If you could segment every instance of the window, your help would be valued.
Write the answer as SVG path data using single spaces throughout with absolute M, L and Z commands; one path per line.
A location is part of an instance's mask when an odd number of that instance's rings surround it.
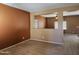
M 67 22 L 65 21 L 63 21 L 63 30 L 66 30 L 67 28 Z M 54 25 L 55 29 L 58 29 L 58 21 L 55 21 L 54 23 L 55 27 Z
M 63 30 L 66 30 L 67 28 L 67 22 L 65 21 L 63 21 Z
M 55 27 L 54 25 L 55 29 L 58 29 L 58 22 L 56 20 L 54 23 Z
M 39 28 L 39 21 L 37 20 L 36 19 L 34 24 L 36 24 L 34 26 L 36 29 Z
M 39 29 L 37 28 L 41 29 L 39 28 L 44 28 L 44 22 L 39 20 L 35 20 L 34 28 Z

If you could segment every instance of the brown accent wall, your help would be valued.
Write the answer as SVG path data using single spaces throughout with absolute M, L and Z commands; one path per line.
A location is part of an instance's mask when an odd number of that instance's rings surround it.
M 46 21 L 45 28 L 54 28 L 54 22 L 57 21 L 55 17 L 46 17 Z
M 65 30 L 65 33 L 75 33 L 75 34 L 79 33 L 79 15 L 74 15 L 76 16 L 65 16 L 64 19 L 65 20 L 67 21 L 67 30 Z
M 3 4 L 0 4 L 0 49 L 7 47 L 22 41 L 26 40 L 30 38 L 30 13 L 28 12 L 24 12 L 26 11 L 21 10 L 11 7 L 8 6 Z

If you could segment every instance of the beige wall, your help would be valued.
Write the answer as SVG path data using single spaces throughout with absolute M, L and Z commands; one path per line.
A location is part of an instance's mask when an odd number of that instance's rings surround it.
M 42 41 L 46 42 L 59 44 L 63 44 L 62 40 L 59 40 L 60 37 L 58 33 L 59 31 L 58 30 L 50 29 L 32 29 L 32 33 L 30 34 L 32 34 L 31 39 L 33 40 Z

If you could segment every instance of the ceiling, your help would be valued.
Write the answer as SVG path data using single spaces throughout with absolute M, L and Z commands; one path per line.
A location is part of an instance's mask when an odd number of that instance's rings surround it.
M 33 12 L 38 12 L 43 10 L 50 9 L 58 8 L 68 6 L 77 5 L 79 3 L 4 3 L 10 6 L 18 8 L 26 11 Z

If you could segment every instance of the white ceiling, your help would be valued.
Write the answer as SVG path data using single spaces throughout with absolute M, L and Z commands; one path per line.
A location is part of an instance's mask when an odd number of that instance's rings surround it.
M 61 7 L 68 6 L 77 5 L 79 3 L 4 3 L 10 6 L 14 7 L 27 11 L 32 12 L 36 12 L 48 9 L 52 9 Z

